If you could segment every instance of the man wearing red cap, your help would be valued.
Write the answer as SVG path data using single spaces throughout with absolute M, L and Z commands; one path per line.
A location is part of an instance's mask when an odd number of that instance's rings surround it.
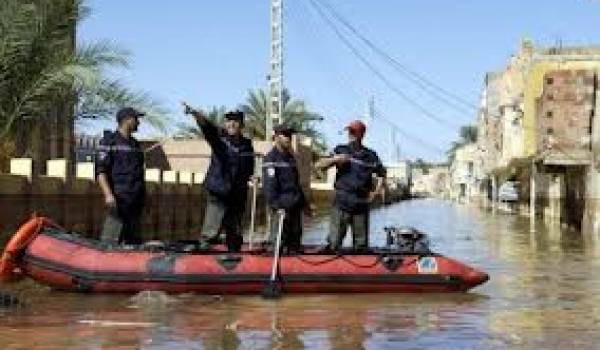
M 331 216 L 330 230 L 328 240 L 328 248 L 335 251 L 341 247 L 348 227 L 351 227 L 353 235 L 353 248 L 359 250 L 368 248 L 369 212 L 370 204 L 383 188 L 383 180 L 387 173 L 376 153 L 362 144 L 366 130 L 366 125 L 357 119 L 344 128 L 348 131 L 349 143 L 336 146 L 331 157 L 320 160 L 316 165 L 317 169 L 325 170 L 335 165 L 337 169 L 335 184 L 335 197 L 333 210 Z M 377 181 L 372 181 L 375 175 Z

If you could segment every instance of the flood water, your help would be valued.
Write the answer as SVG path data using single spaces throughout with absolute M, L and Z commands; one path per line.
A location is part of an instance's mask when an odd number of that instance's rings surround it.
M 0 312 L 0 349 L 253 349 L 563 349 L 569 347 L 579 349 L 599 349 L 600 340 L 600 244 L 580 234 L 537 222 L 535 232 L 530 232 L 529 219 L 499 213 L 493 214 L 476 208 L 435 200 L 418 200 L 401 203 L 372 212 L 372 243 L 383 245 L 382 227 L 393 224 L 411 225 L 429 233 L 435 250 L 490 273 L 491 280 L 469 293 L 459 294 L 315 295 L 285 296 L 278 301 L 263 300 L 259 297 L 179 295 L 169 296 L 158 293 L 144 293 L 133 297 L 125 295 L 84 295 L 51 291 L 41 287 L 29 287 L 24 294 L 28 307 Z M 328 217 L 322 216 L 312 221 L 304 241 L 311 243 L 323 242 Z

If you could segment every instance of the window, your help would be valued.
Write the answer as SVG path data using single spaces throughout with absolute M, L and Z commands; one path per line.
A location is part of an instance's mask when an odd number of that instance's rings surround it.
M 547 93 L 547 99 L 552 101 L 553 99 L 554 101 L 554 97 L 553 94 L 549 93 L 548 95 Z
M 552 118 L 553 116 L 553 112 L 551 111 L 547 111 L 546 113 L 546 117 L 548 118 Z
M 552 77 L 550 77 L 546 79 L 546 84 L 548 85 L 552 85 L 554 81 Z
M 553 135 L 553 130 L 554 132 L 553 128 L 547 128 L 546 133 L 548 135 Z

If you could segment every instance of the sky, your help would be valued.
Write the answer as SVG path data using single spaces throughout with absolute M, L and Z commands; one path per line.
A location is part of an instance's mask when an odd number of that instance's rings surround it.
M 231 109 L 244 102 L 250 89 L 265 88 L 269 65 L 269 40 L 270 0 L 174 0 L 168 1 L 128 0 L 87 0 L 92 13 L 78 28 L 78 42 L 109 40 L 131 52 L 130 69 L 110 72 L 132 88 L 146 91 L 163 103 L 171 112 L 174 123 L 189 121 L 180 108 L 180 100 L 202 107 L 223 105 Z M 516 53 L 522 38 L 530 38 L 539 46 L 600 45 L 600 0 L 500 0 L 321 0 L 326 2 L 365 37 L 404 67 L 474 106 L 478 105 L 485 72 L 503 69 L 512 54 Z M 323 115 L 326 119 L 317 126 L 326 135 L 329 146 L 345 141 L 343 125 L 366 114 L 369 99 L 372 95 L 377 113 L 369 123 L 366 144 L 378 152 L 384 162 L 397 158 L 394 149 L 399 149 L 400 158 L 422 158 L 432 161 L 445 160 L 444 151 L 457 136 L 458 126 L 476 122 L 477 113 L 473 107 L 457 108 L 446 103 L 438 96 L 428 93 L 346 31 L 343 35 L 356 47 L 356 51 L 378 73 L 373 73 L 338 37 L 313 7 L 311 0 L 284 0 L 284 80 L 293 97 L 305 100 L 308 108 Z M 154 136 L 155 131 L 144 127 L 140 136 Z

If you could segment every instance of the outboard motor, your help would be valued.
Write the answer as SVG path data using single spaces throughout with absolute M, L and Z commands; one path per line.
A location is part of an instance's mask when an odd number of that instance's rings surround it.
M 402 253 L 427 254 L 431 252 L 429 240 L 427 234 L 424 233 L 412 227 L 386 227 L 385 230 L 387 237 L 387 248 L 392 251 Z

